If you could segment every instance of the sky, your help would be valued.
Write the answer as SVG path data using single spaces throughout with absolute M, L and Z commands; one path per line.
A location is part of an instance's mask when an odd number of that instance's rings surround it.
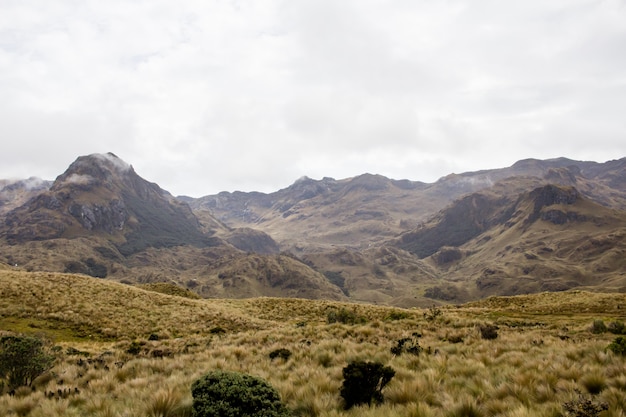
M 462 0 L 41 0 L 0 0 L 0 178 L 57 178 L 79 155 L 112 152 L 132 166 L 139 175 L 176 195 L 203 196 L 225 191 L 278 191 L 302 177 L 343 179 L 366 173 L 430 183 L 447 174 L 510 166 L 519 159 L 564 157 L 601 162 L 626 157 L 626 0 Z

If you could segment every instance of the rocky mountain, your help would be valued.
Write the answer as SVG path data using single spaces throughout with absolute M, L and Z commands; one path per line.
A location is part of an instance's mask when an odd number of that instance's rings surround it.
M 196 213 L 208 213 L 230 227 L 251 227 L 266 232 L 278 242 L 282 250 L 304 253 L 340 246 L 356 250 L 363 250 L 411 229 L 428 220 L 440 210 L 465 195 L 491 188 L 507 178 L 515 178 L 494 192 L 514 196 L 531 188 L 547 184 L 574 186 L 583 195 L 607 207 L 626 209 L 626 158 L 604 163 L 575 161 L 564 158 L 543 161 L 531 159 L 520 161 L 507 168 L 448 175 L 431 184 L 406 180 L 393 180 L 377 175 L 368 174 L 341 180 L 326 178 L 315 180 L 305 177 L 286 188 L 270 194 L 263 193 L 225 192 L 187 201 Z
M 367 174 L 342 180 L 302 178 L 287 188 L 271 193 L 226 192 L 200 198 L 177 197 L 138 176 L 132 167 L 112 154 L 81 156 L 52 183 L 25 193 L 26 185 L 1 183 L 4 211 L 0 213 L 0 260 L 31 270 L 47 270 L 82 273 L 132 283 L 170 282 L 207 297 L 235 297 L 274 296 L 347 300 L 404 306 L 426 306 L 441 302 L 461 302 L 496 294 L 511 294 L 579 288 L 626 292 L 626 158 L 604 163 L 577 161 L 561 158 L 549 160 L 523 160 L 507 168 L 449 175 L 431 184 Z
M 26 201 L 6 213 L 0 226 L 1 252 L 7 263 L 33 270 L 47 270 L 79 273 L 134 282 L 172 281 L 178 284 L 197 286 L 200 293 L 207 296 L 226 295 L 231 296 L 288 295 L 306 297 L 339 299 L 343 297 L 340 290 L 320 277 L 319 273 L 294 259 L 259 262 L 258 276 L 232 282 L 239 274 L 214 263 L 216 259 L 228 259 L 238 264 L 252 252 L 266 255 L 278 252 L 278 247 L 271 237 L 261 231 L 241 228 L 230 228 L 205 214 L 201 223 L 186 203 L 180 201 L 157 185 L 141 178 L 132 167 L 113 154 L 82 155 L 48 187 L 43 186 Z M 231 281 L 217 279 L 226 272 Z M 290 281 L 293 275 L 299 284 Z M 204 285 L 193 285 L 200 280 Z
M 0 180 L 0 215 L 4 215 L 13 209 L 20 206 L 33 197 L 49 189 L 52 184 L 52 181 L 46 181 L 36 177 L 32 177 L 24 180 Z
M 477 193 L 466 196 L 441 212 L 429 222 L 414 230 L 404 234 L 391 244 L 404 249 L 424 260 L 439 271 L 440 283 L 425 290 L 425 295 L 438 299 L 457 301 L 494 295 L 509 295 L 547 291 L 560 291 L 573 288 L 600 289 L 614 291 L 626 291 L 626 212 L 605 207 L 585 197 L 573 187 L 549 184 L 523 193 L 516 198 L 496 198 L 485 193 Z
M 626 286 L 625 265 L 616 261 L 624 247 L 624 211 L 626 207 L 626 158 L 605 163 L 587 162 L 560 158 L 551 160 L 523 160 L 507 168 L 449 175 L 432 184 L 393 180 L 369 174 L 343 180 L 302 178 L 287 188 L 270 194 L 254 193 L 222 193 L 189 202 L 196 213 L 210 213 L 225 224 L 252 227 L 271 234 L 283 250 L 290 251 L 335 282 L 354 300 L 407 306 L 428 304 L 438 300 L 459 302 L 494 294 L 511 294 L 582 287 L 616 290 Z M 514 252 L 503 254 L 501 248 L 542 244 L 569 248 L 577 256 L 529 259 Z M 594 241 L 613 242 L 605 247 L 611 254 L 580 265 L 590 248 L 583 245 L 593 236 Z M 493 237 L 501 233 L 519 240 L 505 243 Z M 610 219 L 591 230 L 589 226 L 599 218 Z M 502 266 L 512 262 L 519 267 L 509 269 Z
M 27 203 L 16 208 L 7 213 L 2 235 L 11 243 L 60 238 L 74 239 L 79 237 L 108 236 L 122 255 L 128 255 L 150 247 L 186 245 L 208 246 L 213 243 L 201 232 L 199 223 L 188 206 L 178 201 L 154 183 L 150 183 L 137 175 L 131 166 L 110 153 L 105 155 L 99 154 L 80 157 L 62 174 L 55 180 L 50 189 L 37 195 Z

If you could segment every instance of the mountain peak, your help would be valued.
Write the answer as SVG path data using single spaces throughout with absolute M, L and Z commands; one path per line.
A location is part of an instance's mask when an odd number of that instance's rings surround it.
M 113 178 L 123 176 L 128 173 L 133 172 L 132 166 L 128 164 L 111 152 L 104 154 L 97 153 L 79 157 L 69 166 L 67 170 L 56 179 L 55 184 L 56 187 L 67 184 L 86 185 L 91 185 L 104 182 L 110 182 Z

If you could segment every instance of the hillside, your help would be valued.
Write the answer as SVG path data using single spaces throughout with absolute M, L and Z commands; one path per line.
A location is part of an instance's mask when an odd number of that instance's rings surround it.
M 409 310 L 363 304 L 280 298 L 194 300 L 84 276 L 20 271 L 6 265 L 0 268 L 0 335 L 26 334 L 46 339 L 46 350 L 55 356 L 54 367 L 35 380 L 32 387 L 17 388 L 12 396 L 6 387 L 0 388 L 0 414 L 8 416 L 129 415 L 189 416 L 192 407 L 191 384 L 210 370 L 235 371 L 263 378 L 277 390 L 282 400 L 295 416 L 408 416 L 447 417 L 451 415 L 564 416 L 566 404 L 580 399 L 607 406 L 606 416 L 620 416 L 626 402 L 623 373 L 626 358 L 606 349 L 617 336 L 606 329 L 617 330 L 626 318 L 626 295 L 566 291 L 514 297 L 494 297 L 462 306 Z M 392 368 L 395 374 L 383 392 L 384 403 L 345 411 L 340 395 L 343 368 L 353 360 L 376 361 Z M 403 340 L 419 350 L 391 353 Z M 356 320 L 330 323 L 329 318 L 341 313 Z M 285 358 L 271 358 L 277 349 L 290 352 Z M 491 329 L 492 339 L 483 336 L 483 329 Z

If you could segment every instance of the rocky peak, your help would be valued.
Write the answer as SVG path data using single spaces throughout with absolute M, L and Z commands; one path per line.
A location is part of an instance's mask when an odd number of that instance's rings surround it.
M 67 170 L 56 179 L 52 189 L 55 190 L 70 185 L 70 186 L 87 187 L 97 185 L 109 185 L 113 182 L 134 173 L 132 167 L 112 153 L 105 154 L 93 154 L 79 157 L 69 166 Z
M 44 240 L 62 237 L 73 238 L 88 236 L 95 232 L 116 236 L 116 243 L 125 239 L 126 243 L 118 243 L 118 249 L 124 254 L 130 254 L 148 247 L 174 246 L 184 244 L 205 245 L 207 241 L 201 231 L 199 222 L 187 204 L 177 201 L 156 184 L 148 182 L 135 173 L 132 167 L 111 153 L 80 156 L 55 181 L 50 190 L 43 192 L 28 203 L 16 208 L 7 214 L 4 233 L 10 241 Z

